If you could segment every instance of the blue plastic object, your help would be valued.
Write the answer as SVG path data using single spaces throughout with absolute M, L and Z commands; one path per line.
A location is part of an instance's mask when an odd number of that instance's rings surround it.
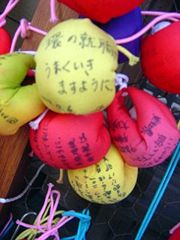
M 10 231 L 13 226 L 14 226 L 14 222 L 12 220 L 9 225 L 7 227 L 3 233 L 0 237 L 0 240 L 3 240 Z
M 74 211 L 68 211 L 63 213 L 62 215 L 65 216 L 73 216 L 80 219 L 78 227 L 77 234 L 69 237 L 62 238 L 62 240 L 86 240 L 86 234 L 90 226 L 91 220 L 91 218 L 90 213 L 88 209 L 85 209 L 81 212 L 83 213 L 79 213 Z
M 168 167 L 164 176 L 154 196 L 146 214 L 139 229 L 137 234 L 135 238 L 135 240 L 141 240 L 144 233 L 148 226 L 148 225 L 152 218 L 158 205 L 162 198 L 165 191 L 172 176 L 180 158 L 180 142 L 179 142 L 172 157 Z

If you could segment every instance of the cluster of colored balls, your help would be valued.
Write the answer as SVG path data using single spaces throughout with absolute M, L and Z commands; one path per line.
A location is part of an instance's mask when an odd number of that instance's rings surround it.
M 135 40 L 130 45 L 116 46 L 115 38 L 124 38 L 130 36 L 142 28 L 142 21 L 139 6 L 142 2 L 138 0 L 134 1 L 112 1 L 112 13 L 109 9 L 108 5 L 110 1 L 97 1 L 77 1 L 62 1 L 83 15 L 80 19 L 67 20 L 53 27 L 40 43 L 35 57 L 22 53 L 7 54 L 0 57 L 0 135 L 7 135 L 14 134 L 21 126 L 37 117 L 47 108 L 49 109 L 39 125 L 38 129 L 30 129 L 30 143 L 33 151 L 43 162 L 58 169 L 67 169 L 69 182 L 78 195 L 89 201 L 104 204 L 115 203 L 127 197 L 132 191 L 136 183 L 138 174 L 138 168 L 152 167 L 163 162 L 171 155 L 179 139 L 179 134 L 174 117 L 167 107 L 154 97 L 143 91 L 134 87 L 128 87 L 117 92 L 115 86 L 115 77 L 118 64 L 128 60 L 130 65 L 136 64 L 138 58 L 132 54 L 139 55 L 140 39 Z M 24 86 L 21 85 L 29 69 L 35 69 L 35 83 Z M 133 108 L 128 108 L 126 102 L 128 96 Z M 142 45 L 142 54 L 146 47 L 147 36 Z M 167 29 L 163 29 L 148 38 L 153 38 Z M 83 17 L 91 17 L 94 23 L 88 19 Z M 104 5 L 104 12 L 99 10 Z M 134 18 L 134 24 L 129 24 Z M 122 52 L 126 57 L 122 56 Z

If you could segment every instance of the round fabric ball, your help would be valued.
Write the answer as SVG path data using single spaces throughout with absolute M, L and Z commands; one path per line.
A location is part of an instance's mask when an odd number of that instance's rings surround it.
M 115 39 L 121 39 L 126 38 L 131 36 L 142 29 L 143 25 L 142 20 L 141 10 L 139 7 L 122 16 L 113 19 L 105 24 L 103 24 L 96 22 L 94 23 L 98 26 L 113 37 Z M 137 38 L 137 39 L 128 43 L 122 44 L 122 46 L 129 50 L 133 55 L 139 56 L 140 48 L 140 38 Z M 119 63 L 123 63 L 129 59 L 121 53 L 119 55 Z
M 115 71 L 117 67 L 117 61 L 118 53 L 116 45 L 113 39 L 103 31 L 96 26 L 88 19 L 77 19 L 75 20 L 69 20 L 56 25 L 41 42 L 36 55 L 36 81 L 42 100 L 48 108 L 56 112 L 80 114 L 87 114 L 99 111 L 107 107 L 113 100 L 115 93 L 115 87 L 114 83 L 115 75 Z
M 175 230 L 174 230 L 173 234 L 170 236 L 168 240 L 179 240 L 180 238 L 180 226 Z
M 138 169 L 134 167 L 129 166 L 125 163 L 117 149 L 112 145 L 110 149 L 104 158 L 97 164 L 95 164 L 87 168 L 80 169 L 74 170 L 68 170 L 68 176 L 70 184 L 77 194 L 88 201 L 103 204 L 110 204 L 115 203 L 126 198 L 130 194 L 134 187 L 137 181 Z
M 107 113 L 110 131 L 113 141 L 126 161 L 129 165 L 136 166 L 140 168 L 152 167 L 161 163 L 169 157 L 175 148 L 178 142 L 180 136 L 177 127 L 176 122 L 172 114 L 166 105 L 165 105 L 154 97 L 143 91 L 133 87 L 129 87 L 126 89 L 122 90 L 117 93 L 115 98 L 113 102 L 109 107 Z M 134 112 L 128 112 L 123 95 L 126 91 L 131 100 L 133 105 Z
M 124 15 L 137 7 L 144 1 L 142 0 L 92 0 L 85 0 L 87 1 L 81 0 L 75 0 L 77 1 L 71 0 L 57 0 L 61 3 L 63 3 L 73 9 L 80 14 L 85 16 L 91 19 L 95 20 L 99 22 L 105 23 L 112 19 L 113 18 Z
M 173 23 L 170 25 L 151 35 L 147 36 L 142 42 L 141 51 L 141 57 L 142 69 L 145 75 L 152 84 L 157 87 L 168 92 L 175 93 L 180 93 L 180 60 L 179 56 L 180 50 L 180 21 Z
M 81 115 L 78 116 L 70 114 L 58 114 L 50 111 L 49 110 L 47 114 L 41 122 L 38 130 L 30 130 L 30 141 L 32 149 L 37 156 L 43 161 L 47 164 L 53 167 L 60 169 L 75 169 L 85 167 L 93 164 L 101 160 L 108 151 L 110 147 L 111 141 L 109 133 L 106 128 L 104 124 L 103 114 L 104 113 L 100 112 L 85 116 Z
M 35 63 L 34 58 L 32 55 L 21 53 L 13 53 L 11 54 L 1 55 L 0 58 L 0 135 L 12 135 L 16 133 L 19 129 L 22 126 L 30 121 L 35 118 L 45 110 L 45 107 L 41 100 L 39 96 L 37 87 L 35 83 L 24 86 L 21 85 L 24 80 L 29 69 L 35 68 Z
M 4 28 L 0 28 L 0 54 L 5 54 L 9 52 L 10 51 L 11 43 L 11 38 L 9 34 Z

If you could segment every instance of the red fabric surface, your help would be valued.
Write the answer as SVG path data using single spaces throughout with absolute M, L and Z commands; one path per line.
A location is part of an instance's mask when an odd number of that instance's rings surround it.
M 161 89 L 169 92 L 176 93 L 180 93 L 180 35 L 180 21 L 174 23 L 154 34 L 147 37 L 142 41 L 141 52 L 141 57 L 142 69 L 145 75 L 152 84 Z
M 11 39 L 9 34 L 5 29 L 1 28 L 0 29 L 0 54 L 5 54 L 9 52 L 10 51 L 11 43 Z
M 144 0 L 58 0 L 58 1 L 63 3 L 73 9 L 80 14 L 84 16 L 103 23 L 107 22 L 111 19 L 125 14 L 129 12 L 140 5 Z
M 110 126 L 110 132 L 113 140 L 115 144 L 128 164 L 139 167 L 140 168 L 151 167 L 161 163 L 172 153 L 174 149 L 177 144 L 179 137 L 179 132 L 178 132 L 175 120 L 172 114 L 166 106 L 154 97 L 143 91 L 132 87 L 126 89 L 118 92 L 113 102 L 108 109 L 108 119 Z M 124 97 L 122 95 L 123 91 L 127 92 L 134 106 L 136 111 L 137 117 L 133 119 L 129 113 L 124 101 Z
M 59 114 L 49 111 L 45 117 L 40 124 L 39 128 L 37 131 L 30 129 L 30 141 L 32 149 L 37 156 L 43 161 L 49 165 L 56 168 L 69 169 L 75 169 L 84 167 L 89 166 L 101 160 L 106 154 L 110 146 L 111 142 L 109 133 L 104 124 L 103 113 L 99 112 L 94 114 L 82 116 L 77 116 L 69 114 Z
M 180 240 L 180 226 L 179 229 L 178 227 L 170 237 L 169 240 Z

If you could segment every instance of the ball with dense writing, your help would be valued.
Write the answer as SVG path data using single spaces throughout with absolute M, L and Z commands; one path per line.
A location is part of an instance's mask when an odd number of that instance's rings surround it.
M 118 54 L 117 48 L 113 38 L 96 26 L 88 19 L 72 19 L 56 25 L 44 38 L 40 44 L 36 56 L 36 81 L 41 98 L 46 106 L 53 111 L 63 113 L 87 114 L 99 111 L 105 109 L 113 100 L 115 93 L 115 87 L 114 83 Z
M 166 105 L 154 97 L 142 90 L 133 87 L 129 87 L 126 89 L 122 90 L 117 93 L 115 98 L 107 110 L 107 115 L 110 133 L 114 143 L 128 164 L 136 167 L 143 168 L 152 167 L 161 163 L 167 159 L 171 155 L 177 144 L 180 136 L 174 117 Z M 128 109 L 125 96 L 127 94 L 132 104 L 132 108 Z
M 11 43 L 11 38 L 9 34 L 5 29 L 1 27 L 0 30 L 0 54 L 5 54 L 9 52 L 10 51 Z
M 142 4 L 143 0 L 85 0 L 87 1 L 81 0 L 75 0 L 77 1 L 71 0 L 57 0 L 61 3 L 65 4 L 76 11 L 80 14 L 97 21 L 102 23 L 106 23 L 107 22 L 113 18 L 124 15 Z
M 41 122 L 39 128 L 36 130 L 30 129 L 30 141 L 33 152 L 43 161 L 47 164 L 58 169 L 73 169 L 82 168 L 93 164 L 101 160 L 108 151 L 110 147 L 111 141 L 109 133 L 104 123 L 103 113 L 101 112 L 96 113 L 88 115 L 83 115 L 61 114 L 56 113 L 49 111 Z
M 83 198 L 91 202 L 103 204 L 110 204 L 118 202 L 122 200 L 128 196 L 132 191 L 135 185 L 137 180 L 138 170 L 136 167 L 132 167 L 125 163 L 123 159 L 117 149 L 112 145 L 108 152 L 100 162 L 89 167 L 81 169 L 73 170 L 68 170 L 68 178 L 71 185 L 75 192 Z
M 175 93 L 180 94 L 180 56 L 179 58 L 180 50 L 180 21 L 177 22 L 175 22 L 153 34 L 148 36 L 143 39 L 141 47 L 141 63 L 143 72 L 150 82 L 155 86 L 163 90 L 171 93 Z
M 19 128 L 39 115 L 46 109 L 40 98 L 38 92 L 36 84 L 31 84 L 24 86 L 21 85 L 25 78 L 28 70 L 35 67 L 35 63 L 34 58 L 32 55 L 21 53 L 14 53 L 10 54 L 2 55 L 0 57 L 0 135 L 11 135 L 16 133 Z

